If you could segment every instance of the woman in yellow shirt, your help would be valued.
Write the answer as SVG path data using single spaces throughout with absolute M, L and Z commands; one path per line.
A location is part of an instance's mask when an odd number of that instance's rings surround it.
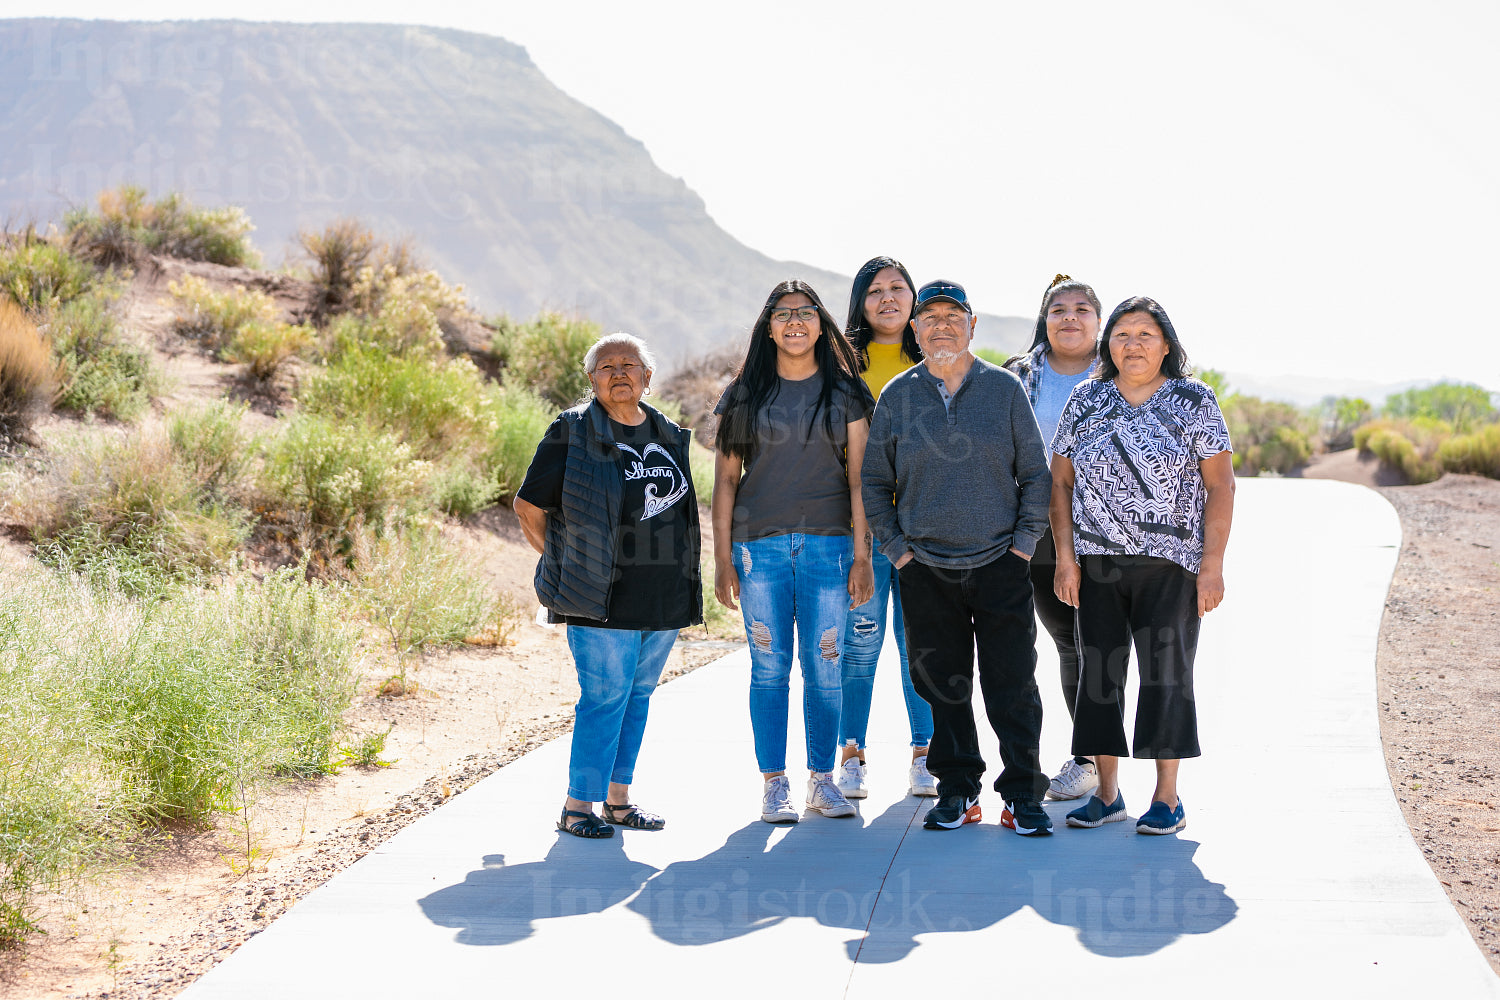
M 889 561 L 872 545 L 875 591 L 869 601 L 850 610 L 846 623 L 842 664 L 842 708 L 840 720 L 841 763 L 836 784 L 847 798 L 866 798 L 865 744 L 876 668 L 885 633 L 888 597 L 892 627 L 901 662 L 901 680 L 909 719 L 912 754 L 908 785 L 912 795 L 931 797 L 937 794 L 936 781 L 926 768 L 927 747 L 933 731 L 932 709 L 914 690 L 909 673 L 898 578 Z M 872 394 L 878 397 L 886 382 L 923 359 L 910 322 L 916 286 L 904 265 L 889 256 L 873 258 L 861 267 L 854 278 L 845 331 L 858 356 L 861 374 Z

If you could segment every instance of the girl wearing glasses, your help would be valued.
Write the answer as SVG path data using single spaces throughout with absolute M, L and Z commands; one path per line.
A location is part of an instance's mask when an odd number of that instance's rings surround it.
M 732 610 L 741 602 L 751 658 L 750 712 L 758 766 L 763 778 L 762 820 L 769 823 L 795 823 L 801 815 L 792 805 L 785 762 L 793 649 L 802 673 L 807 768 L 807 807 L 831 818 L 856 814 L 833 780 L 841 703 L 841 663 L 847 610 L 870 600 L 873 578 L 859 483 L 873 397 L 860 379 L 854 351 L 812 288 L 801 280 L 787 280 L 772 289 L 753 328 L 743 365 L 719 402 L 713 504 L 716 598 Z
M 917 694 L 910 679 L 898 578 L 889 560 L 872 545 L 873 595 L 869 601 L 851 609 L 847 618 L 842 675 L 843 704 L 839 730 L 841 757 L 837 783 L 847 798 L 867 798 L 865 746 L 876 669 L 886 629 L 887 607 L 890 611 L 892 631 L 900 659 L 901 681 L 909 722 L 912 757 L 909 774 L 909 793 L 929 798 L 937 795 L 937 780 L 926 770 L 927 749 L 933 733 L 932 708 Z M 862 378 L 873 395 L 878 397 L 886 382 L 923 359 L 911 323 L 915 286 L 905 266 L 891 257 L 880 256 L 867 261 L 854 276 L 845 331 L 855 350 Z

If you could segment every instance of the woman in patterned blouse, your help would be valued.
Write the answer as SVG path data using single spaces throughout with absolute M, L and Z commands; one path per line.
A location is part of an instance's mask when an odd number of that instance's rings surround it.
M 1134 757 L 1156 759 L 1157 780 L 1150 808 L 1137 820 L 1137 833 L 1168 834 L 1185 828 L 1185 812 L 1176 788 L 1180 759 L 1200 756 L 1192 678 L 1200 618 L 1218 606 L 1224 596 L 1223 561 L 1232 519 L 1234 482 L 1228 431 L 1211 388 L 1189 375 L 1186 355 L 1165 310 L 1151 298 L 1132 297 L 1115 308 L 1102 333 L 1099 370 L 1073 390 L 1053 440 L 1051 521 L 1057 549 L 1056 594 L 1078 610 L 1083 657 L 1074 724 L 1073 753 L 1095 757 L 1100 785 L 1087 803 L 1067 816 L 1068 825 L 1091 828 L 1128 818 L 1118 783 L 1118 758 L 1132 752 L 1125 739 L 1123 694 L 1129 651 L 1134 642 L 1141 679 L 1133 736 Z

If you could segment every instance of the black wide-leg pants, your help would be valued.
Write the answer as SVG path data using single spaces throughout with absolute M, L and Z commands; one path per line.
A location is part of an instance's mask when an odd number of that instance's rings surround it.
M 979 683 L 989 723 L 997 736 L 1004 767 L 994 786 L 1006 801 L 1043 798 L 1048 783 L 1040 768 L 1039 746 L 1043 708 L 1036 682 L 1036 629 L 1028 562 L 1009 551 L 986 565 L 968 569 L 942 569 L 910 560 L 899 572 L 911 680 L 917 693 L 933 708 L 934 733 L 928 754 L 927 768 L 939 779 L 939 795 L 978 796 L 986 765 L 980 751 L 972 704 L 976 651 Z
M 1073 752 L 1078 755 L 1131 756 L 1124 729 L 1124 691 L 1131 648 L 1135 649 L 1140 676 L 1132 752 L 1135 758 L 1172 759 L 1200 756 L 1192 675 L 1200 624 L 1197 612 L 1197 575 L 1168 559 L 1144 556 L 1083 555 L 1080 560 L 1081 575 L 1078 616 L 1082 664 L 1074 712 Z

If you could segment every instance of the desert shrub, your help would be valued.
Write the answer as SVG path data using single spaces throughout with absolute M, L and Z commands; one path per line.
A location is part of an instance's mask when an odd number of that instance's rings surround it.
M 234 266 L 253 264 L 259 259 L 249 242 L 249 233 L 255 228 L 241 208 L 229 206 L 212 209 L 198 208 L 182 195 L 172 192 L 152 202 L 141 187 L 125 185 L 103 191 L 98 197 L 98 211 L 78 210 L 66 216 L 65 226 L 70 244 L 81 254 L 104 266 L 124 264 L 136 260 L 145 251 L 185 259 Z
M 90 415 L 98 414 L 122 421 L 133 421 L 146 411 L 151 399 L 161 392 L 162 378 L 148 351 L 125 340 L 104 297 L 96 293 L 73 300 L 53 313 L 48 329 L 50 344 L 57 366 L 58 393 L 55 402 L 58 407 Z
M 1419 418 L 1444 421 L 1461 433 L 1466 433 L 1477 425 L 1494 420 L 1499 415 L 1488 392 L 1477 385 L 1459 383 L 1441 382 L 1428 387 L 1413 389 L 1387 397 L 1383 409 L 1384 415 L 1391 418 L 1409 420 Z
M 34 316 L 39 316 L 85 294 L 95 286 L 98 278 L 92 266 L 68 253 L 66 249 L 45 241 L 36 241 L 0 248 L 0 288 Z
M 1441 443 L 1437 451 L 1437 457 L 1444 471 L 1479 475 L 1500 480 L 1500 424 L 1490 424 L 1471 433 L 1455 436 Z
M 44 489 L 45 496 L 33 509 L 32 532 L 38 544 L 38 555 L 45 563 L 80 573 L 99 586 L 118 587 L 135 596 L 157 597 L 226 568 L 249 531 L 249 517 L 243 509 L 219 501 L 207 492 L 192 466 L 180 459 L 164 434 L 152 432 L 116 439 L 85 438 L 59 456 Z
M 602 328 L 592 321 L 546 310 L 524 324 L 501 316 L 496 322 L 497 330 L 491 352 L 505 364 L 505 384 L 523 386 L 559 409 L 572 406 L 588 394 L 590 387 L 582 362 L 587 351 L 602 334 Z
M 167 438 L 177 463 L 188 471 L 201 495 L 221 500 L 233 500 L 244 495 L 248 488 L 247 478 L 256 457 L 258 443 L 254 435 L 245 429 L 243 421 L 248 406 L 220 400 L 195 408 L 178 409 L 167 420 Z
M 20 306 L 6 299 L 0 299 L 0 433 L 13 434 L 28 426 L 33 415 L 45 405 L 54 381 L 56 365 L 35 325 Z
M 711 503 L 714 481 L 714 471 L 715 453 L 694 439 L 689 451 L 690 472 L 694 485 L 695 496 L 699 504 L 706 505 Z
M 1263 470 L 1284 474 L 1308 458 L 1312 450 L 1310 418 L 1292 405 L 1237 393 L 1219 401 L 1229 429 L 1234 451 L 1234 467 L 1241 475 L 1253 475 Z
M 1417 484 L 1433 481 L 1441 476 L 1442 468 L 1435 459 L 1423 456 L 1416 445 L 1398 431 L 1390 428 L 1378 428 L 1367 437 L 1365 447 L 1386 463 L 1401 470 L 1410 483 Z
M 88 683 L 79 671 L 67 668 L 70 651 L 82 635 L 95 634 L 105 612 L 85 589 L 50 573 L 8 571 L 0 588 L 0 949 L 17 945 L 34 929 L 32 903 L 39 892 L 65 890 L 92 865 L 109 860 L 110 848 L 138 807 L 128 780 L 105 761 L 103 741 L 91 721 Z
M 653 399 L 672 400 L 679 405 L 682 418 L 679 422 L 694 428 L 700 438 L 712 433 L 713 423 L 712 411 L 742 358 L 744 350 L 726 347 L 714 352 L 696 357 L 673 371 L 669 376 L 655 378 L 653 385 Z
M 352 699 L 357 630 L 337 592 L 306 582 L 294 568 L 217 590 L 188 590 L 158 604 L 139 604 L 115 592 L 94 592 L 79 582 L 53 573 L 5 571 L 0 589 L 0 946 L 15 944 L 30 930 L 32 902 L 39 891 L 63 888 L 70 878 L 114 861 L 125 838 L 140 822 L 174 818 L 200 820 L 239 797 L 238 789 L 273 772 L 305 774 L 327 770 L 341 715 Z
M 456 645 L 475 634 L 490 628 L 507 609 L 469 569 L 469 561 L 459 550 L 446 543 L 437 529 L 425 528 L 379 539 L 364 560 L 359 576 L 350 588 L 356 608 L 379 630 L 396 663 L 397 673 L 387 685 L 387 693 L 404 694 L 414 689 L 407 672 L 427 649 Z
M 273 378 L 287 359 L 303 354 L 312 348 L 315 342 L 315 334 L 310 326 L 298 324 L 252 322 L 240 327 L 222 353 L 223 360 L 246 364 L 252 376 L 263 381 Z
M 279 437 L 268 446 L 264 475 L 270 502 L 280 506 L 282 514 L 299 524 L 304 534 L 303 545 L 318 551 L 330 548 L 346 555 L 361 527 L 381 533 L 389 526 L 400 526 L 425 505 L 428 464 L 414 457 L 412 448 L 395 435 L 360 422 L 347 422 L 316 414 L 302 414 L 292 420 Z
M 520 487 L 543 434 L 557 414 L 557 409 L 522 387 L 508 386 L 497 395 L 497 424 L 482 455 L 482 466 L 488 479 L 495 484 L 495 496 L 507 502 Z
M 494 434 L 498 420 L 495 391 L 467 359 L 437 360 L 424 356 L 392 356 L 379 348 L 362 347 L 344 352 L 304 385 L 298 395 L 303 411 L 345 421 L 359 420 L 395 434 L 410 446 L 417 458 L 434 459 L 480 447 Z
M 216 352 L 224 351 L 244 329 L 254 325 L 273 325 L 276 321 L 278 307 L 270 296 L 256 289 L 237 287 L 216 291 L 203 279 L 194 275 L 185 275 L 182 280 L 169 283 L 168 291 L 179 303 L 179 316 L 174 325 L 179 333 L 200 339 L 208 347 Z
M 1373 409 L 1370 403 L 1362 398 L 1328 396 L 1319 404 L 1320 432 L 1325 446 L 1330 450 L 1342 450 L 1353 446 L 1354 432 L 1363 424 L 1369 421 L 1373 415 Z
M 298 233 L 298 242 L 312 265 L 312 278 L 319 289 L 318 314 L 326 316 L 342 312 L 348 305 L 349 294 L 360 270 L 366 266 L 376 248 L 375 235 L 355 218 L 346 217 L 332 221 L 320 231 L 303 230 Z

